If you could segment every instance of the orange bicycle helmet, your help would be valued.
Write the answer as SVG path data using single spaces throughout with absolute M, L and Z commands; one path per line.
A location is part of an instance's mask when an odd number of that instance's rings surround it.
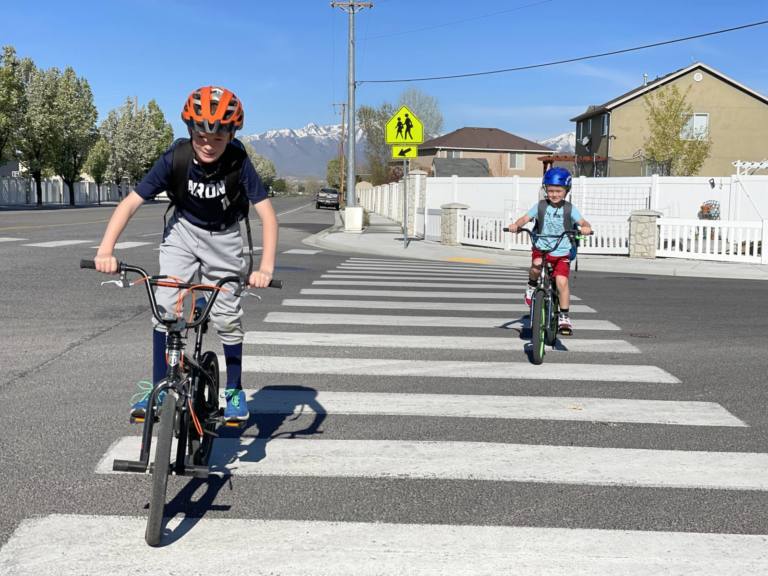
M 224 88 L 216 86 L 207 86 L 199 88 L 191 93 L 186 100 L 181 117 L 191 131 L 210 133 L 233 133 L 243 126 L 244 113 L 241 103 L 234 93 Z

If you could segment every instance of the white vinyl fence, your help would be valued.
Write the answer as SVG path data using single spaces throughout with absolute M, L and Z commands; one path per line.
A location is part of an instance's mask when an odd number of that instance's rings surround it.
M 0 205 L 35 205 L 37 201 L 36 185 L 33 179 L 25 178 L 3 177 L 0 181 Z M 49 179 L 41 181 L 42 193 L 42 201 L 44 205 L 69 205 L 69 188 L 59 179 Z M 97 187 L 94 182 L 75 182 L 75 205 L 97 204 L 98 200 Z M 121 199 L 118 188 L 113 184 L 102 184 L 101 189 L 101 202 L 115 202 Z
M 660 212 L 658 256 L 753 262 L 763 262 L 764 220 L 768 220 L 768 176 L 735 176 L 729 177 L 685 177 L 575 178 L 569 199 L 593 225 L 595 234 L 582 241 L 580 253 L 628 255 L 629 251 L 629 216 L 635 210 L 651 209 Z M 459 241 L 463 244 L 511 250 L 529 250 L 530 242 L 527 236 L 504 234 L 501 229 L 523 214 L 541 198 L 540 178 L 461 178 L 454 176 L 445 178 L 426 178 L 425 204 L 416 209 L 415 233 L 427 240 L 440 241 L 441 206 L 451 203 L 465 204 L 469 208 L 459 212 Z M 370 188 L 361 192 L 361 202 L 365 208 L 401 223 L 404 194 L 402 182 Z M 697 218 L 704 202 L 714 203 L 719 209 L 719 220 L 702 220 Z
M 703 260 L 732 261 L 768 264 L 768 254 L 765 250 L 768 240 L 768 220 L 753 222 L 730 222 L 689 219 L 661 218 L 658 220 L 659 234 L 656 255 L 666 257 L 678 257 Z

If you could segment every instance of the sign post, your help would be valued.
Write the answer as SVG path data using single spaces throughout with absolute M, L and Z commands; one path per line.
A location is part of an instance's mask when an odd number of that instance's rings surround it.
M 385 137 L 386 143 L 392 145 L 392 159 L 403 159 L 403 182 L 404 186 L 403 203 L 403 247 L 407 249 L 408 241 L 408 158 L 414 158 L 418 156 L 418 149 L 417 145 L 423 143 L 423 125 L 419 118 L 406 106 L 402 106 L 387 122 L 385 126 Z

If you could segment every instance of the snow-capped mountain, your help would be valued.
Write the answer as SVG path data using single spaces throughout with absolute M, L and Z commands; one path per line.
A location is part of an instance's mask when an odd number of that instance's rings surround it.
M 325 179 L 328 160 L 339 156 L 342 132 L 341 125 L 328 125 L 322 126 L 311 123 L 302 128 L 270 130 L 262 133 L 241 137 L 242 141 L 250 143 L 258 153 L 271 160 L 275 165 L 279 177 L 309 177 Z M 363 131 L 357 130 L 357 139 L 356 156 L 359 162 L 362 157 Z
M 542 144 L 558 152 L 569 154 L 573 154 L 575 152 L 576 138 L 575 132 L 567 132 L 562 134 L 538 141 L 539 144 Z

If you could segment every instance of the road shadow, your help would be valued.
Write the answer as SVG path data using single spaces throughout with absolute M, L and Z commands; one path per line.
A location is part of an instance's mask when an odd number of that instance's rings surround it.
M 210 465 L 211 473 L 207 479 L 193 479 L 170 501 L 166 504 L 161 547 L 173 544 L 188 534 L 209 511 L 228 511 L 232 507 L 216 505 L 215 500 L 221 490 L 227 486 L 232 489 L 232 473 L 237 468 L 230 465 L 238 461 L 259 462 L 267 457 L 267 445 L 272 439 L 305 437 L 322 433 L 320 427 L 327 416 L 326 410 L 317 400 L 318 390 L 303 386 L 267 386 L 254 393 L 248 400 L 250 417 L 243 429 L 218 428 L 219 437 L 214 442 Z M 219 442 L 220 439 L 241 438 L 255 428 L 257 433 L 248 437 L 254 439 L 246 445 L 238 442 Z M 311 421 L 305 425 L 305 412 L 312 412 Z M 168 527 L 177 517 L 182 519 L 173 529 Z

